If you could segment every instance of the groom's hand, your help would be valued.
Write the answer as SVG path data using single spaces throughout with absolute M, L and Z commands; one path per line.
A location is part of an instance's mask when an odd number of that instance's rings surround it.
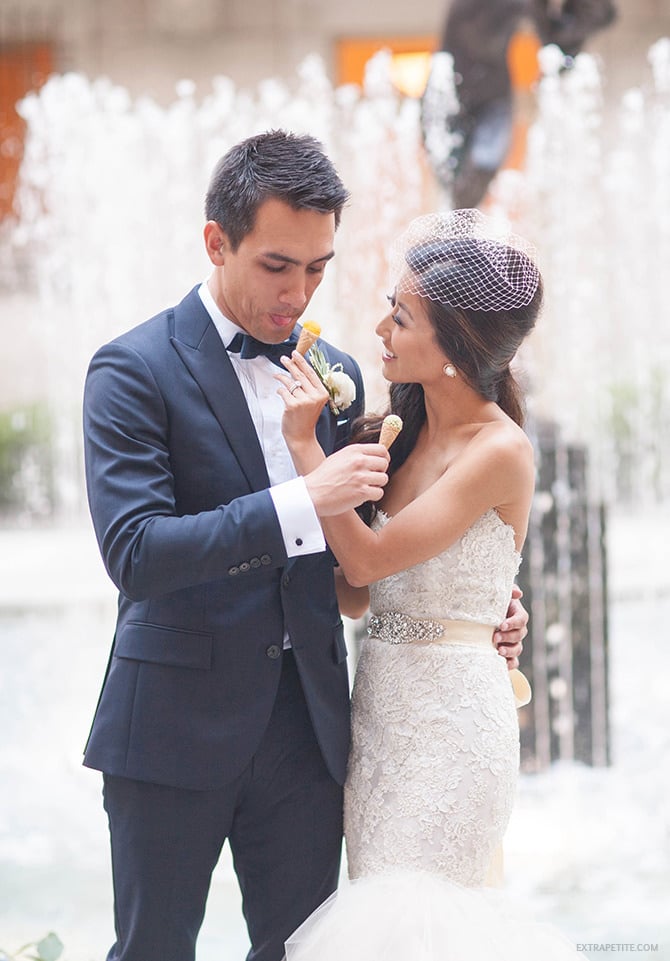
M 374 501 L 381 499 L 388 478 L 387 471 L 390 456 L 382 444 L 354 444 L 343 448 L 325 459 L 312 471 L 303 476 L 318 517 L 327 517 L 343 513 L 356 507 L 369 500 Z
M 507 661 L 507 666 L 509 670 L 517 668 L 519 664 L 519 658 L 523 649 L 522 641 L 528 634 L 527 624 L 530 617 L 520 601 L 523 592 L 515 584 L 506 617 L 494 634 L 493 641 L 498 651 Z

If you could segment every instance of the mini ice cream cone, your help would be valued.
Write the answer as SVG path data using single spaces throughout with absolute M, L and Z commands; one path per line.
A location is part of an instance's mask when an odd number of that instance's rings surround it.
M 402 429 L 403 425 L 402 419 L 398 415 L 390 414 L 385 417 L 382 424 L 379 440 L 388 450 Z
M 321 333 L 321 329 L 318 323 L 311 321 L 306 321 L 303 326 L 295 349 L 304 356 L 317 340 Z

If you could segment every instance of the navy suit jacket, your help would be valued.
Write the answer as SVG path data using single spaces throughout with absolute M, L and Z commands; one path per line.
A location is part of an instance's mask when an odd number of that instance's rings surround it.
M 289 560 L 271 498 L 264 459 L 241 387 L 216 329 L 195 288 L 181 302 L 101 348 L 91 362 L 85 387 L 84 412 L 86 476 L 91 514 L 106 569 L 120 592 L 116 632 L 109 664 L 85 753 L 84 764 L 111 774 L 192 789 L 221 788 L 243 770 L 256 750 L 270 717 L 280 675 L 283 634 L 287 627 L 315 731 L 329 770 L 341 784 L 344 780 L 349 741 L 349 695 L 343 627 L 334 590 L 331 551 Z M 333 415 L 326 406 L 317 425 L 318 439 L 328 454 L 347 440 L 351 420 L 364 409 L 361 372 L 352 358 L 322 341 L 320 345 L 331 364 L 340 362 L 356 383 L 357 399 L 342 415 Z

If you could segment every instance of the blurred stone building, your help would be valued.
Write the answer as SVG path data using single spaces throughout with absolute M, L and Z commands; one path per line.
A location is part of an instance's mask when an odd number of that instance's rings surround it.
M 317 53 L 325 60 L 334 82 L 354 79 L 365 57 L 376 48 L 387 45 L 401 54 L 429 50 L 438 43 L 449 4 L 443 0 L 425 0 L 415 5 L 402 0 L 371 0 L 365 4 L 351 0 L 328 3 L 318 0 L 117 0 L 112 5 L 89 0 L 2 0 L 0 7 L 0 41 L 1 97 L 5 98 L 12 85 L 11 77 L 21 56 L 29 63 L 32 56 L 35 71 L 80 71 L 90 76 L 106 75 L 136 93 L 148 93 L 161 100 L 172 98 L 176 79 L 192 78 L 204 92 L 214 74 L 227 74 L 239 85 L 251 85 L 268 76 L 289 77 L 307 53 Z M 670 31 L 670 0 L 617 0 L 618 21 L 590 44 L 606 58 L 620 88 L 632 81 L 631 67 L 641 59 L 652 41 Z
M 444 0 L 426 0 L 413 4 L 396 0 L 327 3 L 322 0 L 117 0 L 112 5 L 91 0 L 0 0 L 0 331 L 13 333 L 4 353 L 0 383 L 0 411 L 28 401 L 40 393 L 44 374 L 31 351 L 30 317 L 35 308 L 25 299 L 27 278 L 3 252 L 2 239 L 13 229 L 16 184 L 23 150 L 24 124 L 13 107 L 26 92 L 38 88 L 50 74 L 80 73 L 91 79 L 103 76 L 128 90 L 132 97 L 148 95 L 162 105 L 173 103 L 178 82 L 187 78 L 195 84 L 196 97 L 206 97 L 216 76 L 229 77 L 238 88 L 254 89 L 259 82 L 271 76 L 290 81 L 305 58 L 314 53 L 321 57 L 333 85 L 362 81 L 365 63 L 377 49 L 391 50 L 397 87 L 410 96 L 420 96 L 431 52 L 438 47 L 450 4 Z M 617 21 L 591 38 L 586 49 L 602 56 L 607 76 L 607 95 L 614 103 L 629 86 L 639 83 L 649 45 L 662 36 L 670 36 L 670 0 L 617 0 Z M 526 61 L 533 48 L 520 42 L 516 49 L 515 85 L 530 88 L 534 79 Z M 561 0 L 546 0 L 551 7 L 562 7 Z

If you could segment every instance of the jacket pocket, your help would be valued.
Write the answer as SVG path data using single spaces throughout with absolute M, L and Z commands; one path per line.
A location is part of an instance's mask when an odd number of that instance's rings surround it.
M 117 636 L 114 653 L 116 657 L 178 667 L 207 670 L 211 669 L 213 638 L 211 634 L 198 633 L 159 625 L 137 622 L 128 622 Z

